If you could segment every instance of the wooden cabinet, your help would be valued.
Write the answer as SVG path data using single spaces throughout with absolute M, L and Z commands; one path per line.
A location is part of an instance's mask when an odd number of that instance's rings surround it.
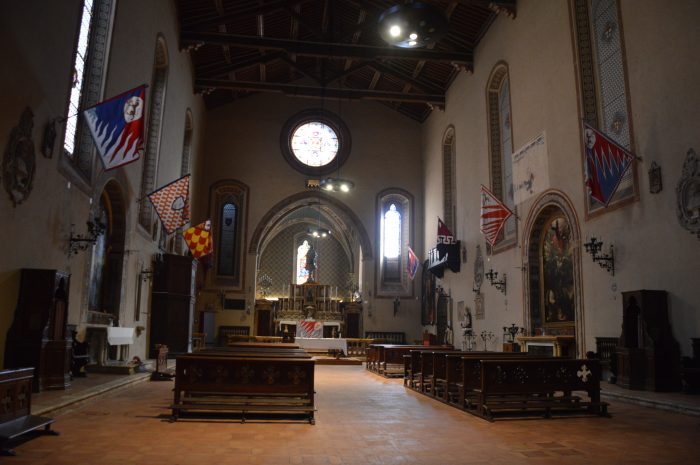
M 616 350 L 618 375 L 617 383 L 627 389 L 643 389 L 655 391 L 675 391 L 681 388 L 680 370 L 681 358 L 679 345 L 672 333 L 668 312 L 666 291 L 646 290 L 623 292 L 623 316 L 622 333 Z
M 192 258 L 176 255 L 166 254 L 160 262 L 155 265 L 155 273 L 152 292 L 150 329 L 149 336 L 149 358 L 157 358 L 159 344 L 168 346 L 170 356 L 191 352 L 191 342 L 194 300 L 193 287 L 196 268 L 193 265 Z
M 64 389 L 70 385 L 70 361 L 72 340 L 67 334 L 67 318 L 70 275 L 62 271 L 41 269 L 22 269 L 19 296 L 13 322 L 7 334 L 5 353 L 5 368 L 35 367 L 33 388 L 36 392 L 46 389 Z

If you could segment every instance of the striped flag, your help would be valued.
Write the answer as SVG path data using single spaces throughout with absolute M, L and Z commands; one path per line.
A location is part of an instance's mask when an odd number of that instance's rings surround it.
M 144 130 L 145 84 L 96 105 L 83 112 L 86 123 L 89 129 L 104 167 L 105 171 L 119 167 L 138 160 L 143 152 Z
M 297 322 L 296 337 L 309 338 L 323 338 L 323 325 L 321 322 L 313 321 L 301 320 Z
M 635 157 L 627 150 L 588 124 L 584 123 L 584 140 L 586 156 L 586 183 L 590 196 L 607 207 L 615 193 L 626 172 L 631 165 Z
M 204 222 L 189 228 L 183 232 L 183 236 L 194 258 L 200 258 L 213 252 L 213 245 L 211 233 L 211 221 L 208 220 Z
M 481 187 L 481 231 L 484 235 L 488 243 L 492 246 L 494 245 L 500 232 L 508 218 L 513 215 L 513 212 L 489 191 L 483 184 Z
M 412 281 L 416 274 L 419 263 L 418 258 L 411 248 L 408 246 L 408 258 L 407 265 L 409 275 Z
M 148 197 L 155 209 L 168 234 L 170 234 L 190 221 L 189 206 L 189 185 L 190 175 L 188 174 L 149 194 Z

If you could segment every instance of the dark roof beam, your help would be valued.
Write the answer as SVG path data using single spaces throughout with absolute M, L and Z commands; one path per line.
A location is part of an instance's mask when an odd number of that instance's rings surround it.
M 289 84 L 234 81 L 206 79 L 196 79 L 195 88 L 199 90 L 210 89 L 224 89 L 242 91 L 265 92 L 282 93 L 290 96 L 316 98 L 339 99 L 355 99 L 415 103 L 420 103 L 443 108 L 445 104 L 445 95 L 423 94 L 417 94 L 397 92 L 344 88 L 345 89 L 304 86 Z
M 223 76 L 229 73 L 241 71 L 248 68 L 262 64 L 269 64 L 285 56 L 284 52 L 277 52 L 273 53 L 262 54 L 248 59 L 224 65 L 225 66 L 220 65 L 215 68 L 212 68 L 208 70 L 200 69 L 197 70 L 197 75 L 200 77 L 210 78 Z
M 291 40 L 209 32 L 183 31 L 181 35 L 181 43 L 186 44 L 204 43 L 218 45 L 228 45 L 245 48 L 255 48 L 263 50 L 284 50 L 291 54 L 327 58 L 342 58 L 372 60 L 379 58 L 442 62 L 453 63 L 466 66 L 472 66 L 474 54 L 470 51 L 464 52 L 438 51 L 427 49 L 411 49 L 369 46 L 348 44 L 298 41 Z
M 279 0 L 260 5 L 250 6 L 246 6 L 235 10 L 229 11 L 222 15 L 210 15 L 207 17 L 200 17 L 194 20 L 183 22 L 182 27 L 188 29 L 195 29 L 200 30 L 210 28 L 233 21 L 239 21 L 246 18 L 250 18 L 271 13 L 275 11 L 306 2 L 310 0 L 302 0 L 293 3 L 283 0 Z

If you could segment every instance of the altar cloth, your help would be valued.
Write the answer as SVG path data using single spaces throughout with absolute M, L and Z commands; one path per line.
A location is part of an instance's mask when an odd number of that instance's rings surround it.
M 107 327 L 107 337 L 109 345 L 128 345 L 133 344 L 134 340 L 134 328 L 124 327 Z
M 321 350 L 341 350 L 347 356 L 347 340 L 344 338 L 308 338 L 296 337 L 294 342 L 304 349 Z

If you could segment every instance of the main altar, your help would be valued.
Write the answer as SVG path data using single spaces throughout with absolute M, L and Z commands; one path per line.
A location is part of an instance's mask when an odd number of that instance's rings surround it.
M 296 328 L 298 323 L 302 321 L 321 323 L 323 329 L 321 337 L 338 337 L 343 331 L 343 317 L 340 305 L 341 300 L 338 296 L 338 287 L 319 283 L 308 282 L 304 284 L 291 284 L 283 287 L 283 296 L 279 299 L 274 319 L 276 334 L 282 334 L 286 328 L 289 332 L 296 334 Z

